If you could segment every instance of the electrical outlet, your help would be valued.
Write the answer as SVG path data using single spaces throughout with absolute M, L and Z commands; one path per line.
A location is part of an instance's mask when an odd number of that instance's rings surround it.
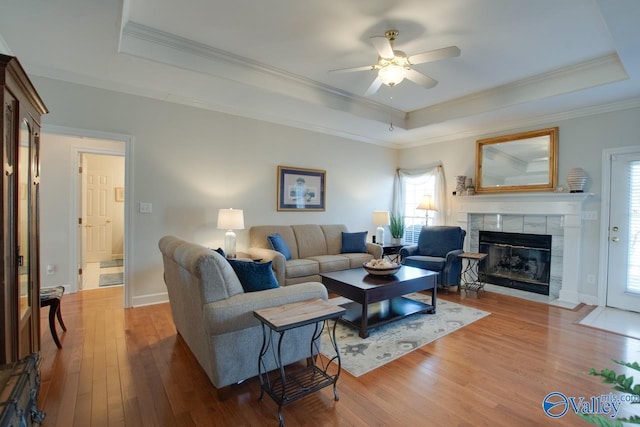
M 588 284 L 595 284 L 596 280 L 595 275 L 593 274 L 588 274 L 587 276 L 587 280 Z
M 152 204 L 150 203 L 144 202 L 140 202 L 139 211 L 141 213 L 145 214 L 152 213 Z
M 586 211 L 582 213 L 582 219 L 585 220 L 597 220 L 597 211 Z
M 47 265 L 46 269 L 46 273 L 47 275 L 51 275 L 55 274 L 55 265 Z

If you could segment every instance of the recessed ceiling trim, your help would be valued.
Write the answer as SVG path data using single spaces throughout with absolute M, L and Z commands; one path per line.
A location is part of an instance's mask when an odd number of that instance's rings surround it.
M 528 102 L 620 81 L 625 80 L 629 78 L 617 54 L 613 53 L 608 55 L 590 60 L 561 69 L 555 70 L 479 92 L 408 113 L 407 125 L 409 130 L 464 117 L 496 110 L 521 103 Z
M 309 102 L 381 122 L 387 122 L 392 113 L 394 117 L 394 126 L 404 128 L 405 112 L 387 106 L 370 100 L 244 57 L 130 21 L 124 27 L 121 40 L 120 52 L 223 79 L 231 80 L 289 97 L 294 97 Z
M 405 149 L 418 147 L 426 145 L 469 138 L 487 137 L 493 134 L 519 130 L 529 127 L 550 124 L 582 117 L 632 109 L 636 108 L 640 108 L 640 98 L 633 98 L 625 100 L 607 103 L 601 105 L 579 108 L 552 114 L 547 114 L 519 120 L 509 120 L 502 122 L 499 126 L 491 125 L 476 127 L 471 131 L 451 133 L 444 135 L 416 140 L 416 137 L 408 141 L 401 142 L 400 148 Z

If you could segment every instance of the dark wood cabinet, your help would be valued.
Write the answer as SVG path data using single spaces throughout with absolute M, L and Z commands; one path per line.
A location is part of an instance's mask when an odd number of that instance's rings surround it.
M 0 349 L 0 364 L 12 363 L 38 352 L 40 347 L 39 296 L 40 281 L 39 262 L 39 196 L 40 162 L 39 156 L 41 116 L 49 112 L 16 57 L 0 55 L 0 100 L 2 104 L 2 119 L 0 123 L 0 132 L 2 140 L 2 184 L 0 195 L 2 201 L 0 233 L 0 304 L 2 308 L 0 315 L 0 337 L 2 345 Z

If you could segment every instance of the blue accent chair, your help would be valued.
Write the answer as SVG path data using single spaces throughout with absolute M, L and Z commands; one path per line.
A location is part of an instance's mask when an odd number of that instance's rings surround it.
M 416 267 L 432 271 L 438 272 L 437 283 L 443 286 L 459 286 L 461 277 L 462 263 L 458 255 L 463 253 L 463 247 L 466 231 L 459 227 L 449 226 L 423 226 L 420 232 L 417 245 L 405 246 L 400 250 L 401 264 Z

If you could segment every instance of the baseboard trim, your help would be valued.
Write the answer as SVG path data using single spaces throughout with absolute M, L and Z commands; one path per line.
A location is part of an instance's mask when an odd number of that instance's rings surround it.
M 151 294 L 140 296 L 134 296 L 132 299 L 132 307 L 138 307 L 157 304 L 164 303 L 169 301 L 168 294 L 167 292 L 163 292 L 164 293 Z

